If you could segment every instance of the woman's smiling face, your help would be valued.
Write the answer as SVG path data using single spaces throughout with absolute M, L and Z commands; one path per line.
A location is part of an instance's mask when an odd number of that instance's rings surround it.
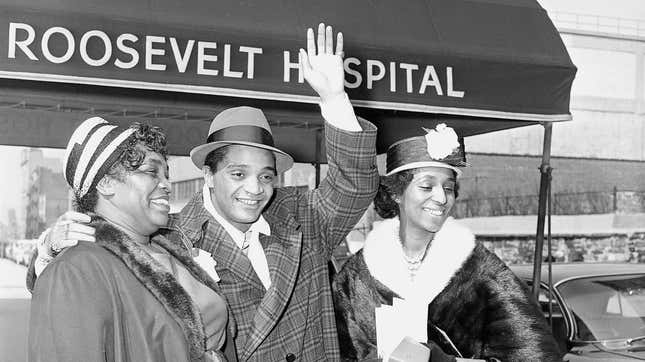
M 123 215 L 121 219 L 129 221 L 130 227 L 142 235 L 150 235 L 167 224 L 170 207 L 169 200 L 171 185 L 168 179 L 168 166 L 163 156 L 154 152 L 146 151 L 144 161 L 137 169 L 125 172 L 124 179 L 120 182 L 116 182 L 112 202 Z
M 455 203 L 456 197 L 455 193 L 456 183 L 455 172 L 451 169 L 439 167 L 427 167 L 416 170 L 412 180 L 402 194 L 397 197 L 397 201 L 399 205 L 401 223 L 418 230 L 422 232 L 435 233 L 440 230 Z

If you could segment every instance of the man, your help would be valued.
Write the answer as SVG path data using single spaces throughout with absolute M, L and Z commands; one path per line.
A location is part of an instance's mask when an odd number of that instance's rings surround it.
M 378 186 L 378 177 L 375 160 L 375 127 L 365 121 L 358 122 L 344 90 L 344 75 L 342 58 L 343 40 L 339 32 L 334 53 L 332 28 L 319 24 L 316 44 L 312 28 L 307 31 L 307 51 L 301 49 L 299 56 L 305 79 L 321 98 L 321 111 L 325 121 L 325 136 L 329 169 L 327 177 L 316 190 L 305 192 L 292 188 L 273 189 L 275 175 L 291 167 L 293 161 L 289 155 L 274 147 L 269 126 L 261 111 L 248 107 L 238 107 L 224 111 L 213 120 L 207 143 L 191 150 L 192 161 L 204 170 L 205 190 L 195 195 L 182 211 L 172 218 L 163 233 L 172 240 L 196 251 L 203 250 L 212 255 L 220 286 L 232 311 L 237 330 L 234 339 L 239 359 L 243 361 L 319 361 L 340 359 L 327 265 L 334 248 L 354 226 L 370 203 Z M 52 243 L 57 249 L 73 244 L 75 240 L 93 240 L 93 232 L 80 222 L 87 217 L 69 212 L 53 228 L 41 253 L 48 252 Z

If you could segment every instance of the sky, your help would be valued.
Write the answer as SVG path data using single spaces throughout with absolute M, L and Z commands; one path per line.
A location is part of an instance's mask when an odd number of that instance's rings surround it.
M 645 0 L 537 0 L 549 13 L 556 12 L 567 12 L 580 14 L 635 19 L 645 21 Z M 0 146 L 0 168 L 4 173 L 0 178 L 0 223 L 6 224 L 7 220 L 7 209 L 14 208 L 19 204 L 20 194 L 20 168 L 19 164 L 21 147 Z M 48 149 L 43 149 L 45 157 L 50 157 L 62 158 L 63 154 L 63 150 Z

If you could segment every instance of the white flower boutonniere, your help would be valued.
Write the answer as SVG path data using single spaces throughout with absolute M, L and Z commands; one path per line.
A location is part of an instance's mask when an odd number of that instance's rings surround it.
M 443 123 L 436 126 L 435 130 L 423 128 L 428 133 L 425 135 L 427 146 L 427 151 L 431 158 L 435 160 L 441 160 L 452 154 L 460 145 L 458 139 L 458 137 L 453 128 L 447 126 L 447 125 Z
M 193 259 L 215 282 L 219 282 L 220 279 L 215 269 L 217 262 L 212 258 L 211 254 L 201 249 L 193 248 L 192 253 L 193 251 Z

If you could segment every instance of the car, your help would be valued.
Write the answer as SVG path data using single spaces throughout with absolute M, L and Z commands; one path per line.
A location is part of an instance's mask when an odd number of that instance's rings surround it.
M 563 361 L 616 361 L 645 360 L 645 264 L 615 263 L 552 263 L 551 280 L 552 284 L 551 293 L 549 291 L 548 264 L 544 263 L 542 267 L 540 290 L 538 300 L 546 318 L 550 321 L 554 336 L 564 354 Z M 511 270 L 530 286 L 532 282 L 533 265 L 510 265 Z
M 28 266 L 37 244 L 37 239 L 24 239 L 22 240 L 14 240 L 4 244 L 5 248 L 5 258 L 9 259 L 20 265 Z

